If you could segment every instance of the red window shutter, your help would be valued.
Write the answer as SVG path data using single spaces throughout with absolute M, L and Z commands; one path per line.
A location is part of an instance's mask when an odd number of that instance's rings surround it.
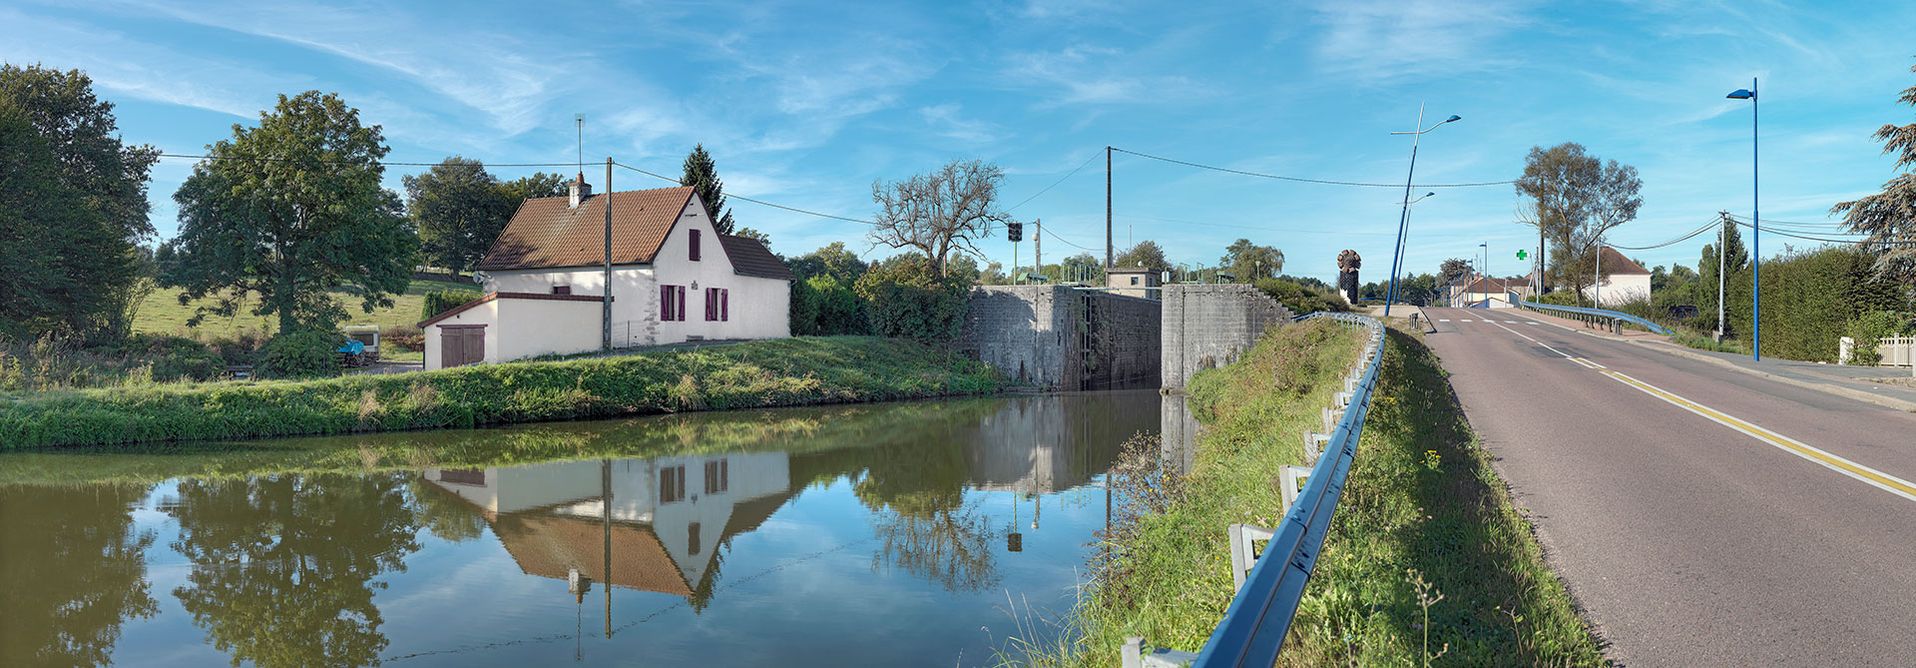
M 729 321 L 729 289 L 721 289 L 720 294 L 720 321 Z
M 671 321 L 673 310 L 672 303 L 673 291 L 672 286 L 668 285 L 661 285 L 660 302 L 660 321 Z
M 684 286 L 675 286 L 676 294 L 676 320 L 681 321 L 685 321 L 685 312 L 686 290 Z
M 716 289 L 712 288 L 706 288 L 704 298 L 704 318 L 707 322 L 716 320 L 716 302 L 715 295 Z
M 700 230 L 696 229 L 689 229 L 689 257 L 690 261 L 700 261 Z

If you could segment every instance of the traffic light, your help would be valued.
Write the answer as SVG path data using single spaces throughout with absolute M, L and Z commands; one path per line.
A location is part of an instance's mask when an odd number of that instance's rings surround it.
M 1023 238 L 1023 227 L 1021 222 L 1009 222 L 1006 224 L 1007 230 L 1007 236 L 1009 241 L 1014 242 L 1020 242 Z

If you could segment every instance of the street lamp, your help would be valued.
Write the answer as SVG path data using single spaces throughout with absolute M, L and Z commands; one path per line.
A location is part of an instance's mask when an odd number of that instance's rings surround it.
M 1410 207 L 1424 200 L 1435 196 L 1436 192 L 1432 191 L 1409 202 L 1405 205 L 1404 219 L 1403 223 L 1407 226 L 1408 215 Z M 1404 251 L 1405 237 L 1400 233 L 1393 258 L 1393 278 L 1395 274 L 1395 265 L 1399 258 L 1401 258 Z M 1386 310 L 1388 311 L 1389 307 L 1389 298 L 1387 302 Z
M 1461 116 L 1453 115 L 1427 128 L 1422 127 L 1424 106 L 1421 102 L 1417 124 L 1418 130 L 1407 132 L 1392 132 L 1393 135 L 1410 135 L 1414 136 L 1409 171 L 1407 177 L 1402 210 L 1400 214 L 1400 224 L 1397 236 L 1396 250 L 1394 254 L 1384 315 L 1389 316 L 1391 306 L 1395 299 L 1396 288 L 1399 266 L 1402 257 L 1411 198 L 1411 192 L 1414 175 L 1415 163 L 1421 136 L 1445 124 L 1461 120 Z
M 1752 247 L 1753 275 L 1752 279 L 1753 287 L 1752 353 L 1754 361 L 1760 361 L 1760 235 L 1758 145 L 1758 106 L 1757 79 L 1753 77 L 1750 89 L 1739 89 L 1727 95 L 1728 99 L 1748 100 L 1752 102 L 1752 176 L 1753 198 L 1752 223 L 1753 230 Z

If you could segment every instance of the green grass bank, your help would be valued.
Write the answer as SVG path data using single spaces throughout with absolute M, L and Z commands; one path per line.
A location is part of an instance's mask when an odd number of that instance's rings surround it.
M 1390 331 L 1377 389 L 1344 495 L 1279 665 L 1601 665 L 1600 645 L 1577 615 L 1565 588 L 1544 563 L 1528 522 L 1512 507 L 1503 484 L 1467 424 L 1436 356 L 1414 334 Z M 1203 424 L 1194 469 L 1184 476 L 1132 460 L 1120 466 L 1115 485 L 1129 497 L 1106 541 L 1110 555 L 1096 564 L 1072 622 L 1077 637 L 1022 658 L 1034 664 L 1116 666 L 1124 636 L 1141 635 L 1154 645 L 1199 650 L 1226 609 L 1233 592 L 1225 527 L 1234 521 L 1274 526 L 1280 517 L 1279 466 L 1302 463 L 1299 433 L 1315 424 L 1362 344 L 1360 332 L 1325 322 L 1278 328 L 1236 364 L 1197 375 L 1190 387 L 1191 408 Z
M 989 393 L 1003 388 L 1004 378 L 986 366 L 939 349 L 909 341 L 866 337 L 806 337 L 752 342 L 693 350 L 673 350 L 612 357 L 474 366 L 441 371 L 347 377 L 322 380 L 162 385 L 130 390 L 83 390 L 0 397 L 0 443 L 6 449 L 112 445 L 449 428 L 709 410 L 870 402 Z

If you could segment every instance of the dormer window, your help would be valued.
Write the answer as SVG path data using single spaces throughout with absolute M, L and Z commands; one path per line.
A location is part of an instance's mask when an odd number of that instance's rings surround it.
M 689 229 L 689 260 L 695 262 L 700 261 L 700 230 L 696 229 Z

